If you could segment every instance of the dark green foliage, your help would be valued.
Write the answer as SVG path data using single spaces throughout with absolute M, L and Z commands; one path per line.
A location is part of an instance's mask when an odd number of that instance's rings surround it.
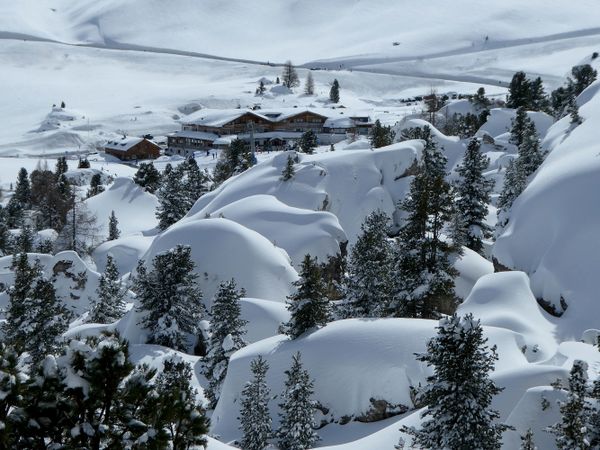
M 515 117 L 512 121 L 510 143 L 511 143 L 518 147 L 523 140 L 524 135 L 528 132 L 528 128 L 531 121 L 529 118 L 525 109 L 521 107 L 517 109 Z
M 197 276 L 194 272 L 195 265 L 191 258 L 191 250 L 189 246 L 178 245 L 173 249 L 155 256 L 152 263 L 153 267 L 151 271 L 138 271 L 135 286 L 139 304 L 139 311 L 144 314 L 140 324 L 149 332 L 148 343 L 162 345 L 186 352 L 193 348 L 198 330 L 197 326 L 201 318 L 203 309 L 202 302 L 202 295 L 197 285 Z
M 577 96 L 597 79 L 597 71 L 588 64 L 583 64 L 585 65 L 574 66 L 571 71 L 572 77 L 573 75 L 573 80 L 570 80 L 572 86 L 572 90 L 575 96 Z
M 378 148 L 390 145 L 393 143 L 395 136 L 395 132 L 391 128 L 391 126 L 383 126 L 378 118 L 371 130 L 370 139 L 372 148 Z
M 291 154 L 288 154 L 286 162 L 286 166 L 284 168 L 282 172 L 282 176 L 281 177 L 282 181 L 287 181 L 291 180 L 294 176 L 295 172 L 294 163 L 294 156 L 293 158 Z
M 534 437 L 533 432 L 530 427 L 526 432 L 526 434 L 522 436 L 521 437 L 521 443 L 520 450 L 537 450 L 537 448 L 534 443 Z
M 430 134 L 423 129 L 425 128 L 417 127 L 410 127 L 402 130 L 400 137 L 401 141 L 417 139 L 426 139 L 424 138 Z
M 118 270 L 112 256 L 108 255 L 104 273 L 100 276 L 99 283 L 96 293 L 97 297 L 92 302 L 92 307 L 90 313 L 89 321 L 96 323 L 111 323 L 121 318 L 125 311 L 125 303 L 124 299 L 126 294 L 125 288 L 121 282 Z
M 12 251 L 12 239 L 11 235 L 9 231 L 8 223 L 8 219 L 6 209 L 0 205 L 0 256 L 4 256 Z
M 314 150 L 318 145 L 317 138 L 316 134 L 312 130 L 308 130 L 302 134 L 298 142 L 298 145 L 301 151 L 308 154 L 312 154 Z
M 527 78 L 525 72 L 519 71 L 514 74 L 509 86 L 509 93 L 506 105 L 509 108 L 523 108 L 527 109 L 529 105 L 530 93 L 530 82 Z
M 485 95 L 485 88 L 480 86 L 474 96 L 470 98 L 470 100 L 478 111 L 489 109 L 491 102 Z
M 118 220 L 113 210 L 112 212 L 111 210 L 111 214 L 109 217 L 109 231 L 108 240 L 115 240 L 119 238 L 120 236 L 120 231 L 118 228 Z
M 22 227 L 18 235 L 14 240 L 13 251 L 17 253 L 29 253 L 33 251 L 33 244 L 34 236 L 31 227 L 26 225 Z
M 87 158 L 84 157 L 83 159 L 80 158 L 78 162 L 78 169 L 85 169 L 90 168 L 90 164 Z
M 281 79 L 282 85 L 290 89 L 299 86 L 300 82 L 299 81 L 298 75 L 291 61 L 288 61 L 284 64 Z
M 440 320 L 437 336 L 429 341 L 426 353 L 417 355 L 417 359 L 433 367 L 433 375 L 427 378 L 428 384 L 417 391 L 417 403 L 429 405 L 422 416 L 424 420 L 420 429 L 405 426 L 402 430 L 414 436 L 413 445 L 422 448 L 428 448 L 458 450 L 471 449 L 492 450 L 501 448 L 501 435 L 509 427 L 495 423 L 500 414 L 491 408 L 492 398 L 501 391 L 489 377 L 489 373 L 493 370 L 497 356 L 495 347 L 489 348 L 480 323 L 469 314 L 461 318 L 456 315 Z
M 511 160 L 505 172 L 503 189 L 500 194 L 497 205 L 498 207 L 498 227 L 500 230 L 505 226 L 508 221 L 507 214 L 516 198 L 523 192 L 527 184 L 527 179 L 522 168 L 515 160 Z
M 284 325 L 285 332 L 294 339 L 297 338 L 305 332 L 320 326 L 324 326 L 330 319 L 330 306 L 325 291 L 325 286 L 319 266 L 316 259 L 313 259 L 307 254 L 302 262 L 299 275 L 300 279 L 292 284 L 297 288 L 295 293 L 288 297 L 288 309 L 291 314 L 291 318 L 289 322 Z
M 59 176 L 48 170 L 35 169 L 31 174 L 31 206 L 35 211 L 35 223 L 37 229 L 42 229 L 51 228 L 59 232 L 64 225 L 68 211 L 71 209 L 73 202 L 71 190 L 69 183 L 63 172 Z
M 312 399 L 314 392 L 314 384 L 307 371 L 303 368 L 299 351 L 293 357 L 291 368 L 285 372 L 287 376 L 285 383 L 285 389 L 281 396 L 282 401 L 279 405 L 281 409 L 280 418 L 280 426 L 277 432 L 278 443 L 281 450 L 305 450 L 311 448 L 320 439 L 315 431 L 314 416 L 315 403 Z
M 570 115 L 571 121 L 572 124 L 576 126 L 581 124 L 582 120 L 579 114 L 579 111 L 578 106 L 576 100 L 574 96 L 570 96 L 568 100 L 567 108 L 566 112 Z
M 182 168 L 184 175 L 184 184 L 185 200 L 190 209 L 200 197 L 209 191 L 210 176 L 206 170 L 202 171 L 199 168 L 195 159 L 190 157 L 185 163 L 185 164 Z
M 271 418 L 269 411 L 268 405 L 270 398 L 270 392 L 266 379 L 266 374 L 268 370 L 268 363 L 260 356 L 252 361 L 250 366 L 253 375 L 253 379 L 246 383 L 241 393 L 242 396 L 239 421 L 243 436 L 241 444 L 243 449 L 248 450 L 263 450 L 268 445 L 268 441 L 272 435 Z
M 139 167 L 136 173 L 133 178 L 134 182 L 143 188 L 148 192 L 153 194 L 159 189 L 160 185 L 161 178 L 160 174 L 153 164 L 154 163 L 148 162 L 150 163 L 140 163 Z
M 18 174 L 17 182 L 15 186 L 15 190 L 7 205 L 6 209 L 8 220 L 8 226 L 11 228 L 16 228 L 22 225 L 25 210 L 29 209 L 31 205 L 31 188 L 27 172 L 25 168 L 21 168 Z
M 63 156 L 58 158 L 56 163 L 55 170 L 55 177 L 57 180 L 64 174 L 68 171 L 68 165 L 66 159 L 67 158 Z
M 183 183 L 183 171 L 179 167 L 163 174 L 161 185 L 157 193 L 159 204 L 156 212 L 156 216 L 159 221 L 158 226 L 160 230 L 164 230 L 185 216 L 189 209 L 189 203 L 186 199 Z
M 252 166 L 252 157 L 248 145 L 243 141 L 239 139 L 235 139 L 228 148 L 222 151 L 215 167 L 213 175 L 213 179 L 216 184 L 219 184 L 231 177 L 244 171 Z
M 456 135 L 464 139 L 474 136 L 476 133 L 486 121 L 489 114 L 489 110 L 483 110 L 480 115 L 476 115 L 471 113 L 463 114 L 454 113 L 451 118 L 448 119 L 443 128 L 444 135 Z
M 87 196 L 88 198 L 96 195 L 104 191 L 104 187 L 102 184 L 102 179 L 100 174 L 96 172 L 92 177 L 90 181 L 90 188 L 88 189 Z
M 205 392 L 212 408 L 216 407 L 217 402 L 220 396 L 220 391 L 226 375 L 229 358 L 233 353 L 246 345 L 243 337 L 246 332 L 245 327 L 248 322 L 241 318 L 241 307 L 239 301 L 244 291 L 238 291 L 234 279 L 221 283 L 214 300 L 211 312 L 211 333 L 204 372 L 205 376 L 209 381 L 209 385 Z
M 340 100 L 340 87 L 339 83 L 337 79 L 334 79 L 334 80 L 330 89 L 329 98 L 332 103 L 338 103 Z
M 479 253 L 483 253 L 483 246 L 482 239 L 490 236 L 491 228 L 486 224 L 485 220 L 488 213 L 488 205 L 491 201 L 491 194 L 494 184 L 493 180 L 485 178 L 483 174 L 489 164 L 489 159 L 480 152 L 480 142 L 474 138 L 469 143 L 462 164 L 457 168 L 457 172 L 460 177 L 456 185 L 455 191 L 457 196 L 454 215 L 458 218 L 453 223 L 458 225 L 453 228 L 453 239 L 456 246 L 465 246 Z

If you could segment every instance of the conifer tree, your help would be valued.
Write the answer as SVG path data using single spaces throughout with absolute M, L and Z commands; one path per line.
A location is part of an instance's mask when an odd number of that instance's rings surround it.
M 209 184 L 210 178 L 206 172 L 200 170 L 195 159 L 193 158 L 189 158 L 184 166 L 185 178 L 184 190 L 186 197 L 186 202 L 188 206 L 188 211 L 200 197 L 209 191 Z
M 498 200 L 498 222 L 497 227 L 500 232 L 508 222 L 508 212 L 516 199 L 524 190 L 527 183 L 527 179 L 521 165 L 517 164 L 515 160 L 511 160 L 505 172 L 503 187 Z
M 518 147 L 520 146 L 523 140 L 525 135 L 528 131 L 531 121 L 529 118 L 525 109 L 525 108 L 517 108 L 515 117 L 512 121 L 511 132 L 511 136 L 509 142 L 513 144 Z
M 8 219 L 6 209 L 0 205 L 0 257 L 10 253 L 11 249 L 11 240 L 12 240 L 8 225 Z
M 509 93 L 506 105 L 509 108 L 528 108 L 531 96 L 530 92 L 531 90 L 531 83 L 524 72 L 520 71 L 514 74 L 509 86 Z
M 96 290 L 96 297 L 92 302 L 92 307 L 90 313 L 90 321 L 96 323 L 111 323 L 121 318 L 125 311 L 125 300 L 126 290 L 121 282 L 118 270 L 112 256 L 108 254 L 107 258 L 105 271 L 100 277 L 98 287 Z
M 281 180 L 283 181 L 287 181 L 291 180 L 294 176 L 295 174 L 294 159 L 291 154 L 288 154 L 286 162 L 286 166 L 284 168 L 282 172 Z
M 119 238 L 120 236 L 120 231 L 118 227 L 118 220 L 115 214 L 114 209 L 112 212 L 111 210 L 111 214 L 109 217 L 109 229 L 108 240 L 115 240 Z
M 284 65 L 282 74 L 281 79 L 282 85 L 290 89 L 299 86 L 300 82 L 299 81 L 298 75 L 291 61 L 288 60 Z
M 325 291 L 325 286 L 317 260 L 312 258 L 307 254 L 302 262 L 300 270 L 300 278 L 292 284 L 297 288 L 295 293 L 288 297 L 288 309 L 291 314 L 291 318 L 289 322 L 284 325 L 285 331 L 288 335 L 295 339 L 304 333 L 316 327 L 323 326 L 330 320 L 330 306 Z
M 522 137 L 521 142 L 518 147 L 519 156 L 516 162 L 523 174 L 526 178 L 533 174 L 537 170 L 544 160 L 544 155 L 540 148 L 539 138 L 534 124 L 532 121 L 528 121 L 527 125 Z
M 252 156 L 246 143 L 238 138 L 231 142 L 228 148 L 222 151 L 213 173 L 213 179 L 216 184 L 219 184 L 231 177 L 246 170 L 252 166 Z
M 20 354 L 12 347 L 0 341 L 0 448 L 9 449 L 14 446 L 17 432 L 14 422 L 10 416 L 22 403 L 24 385 L 27 377 L 24 368 L 26 365 Z
M 88 159 L 85 156 L 82 160 L 82 158 L 79 159 L 78 164 L 78 169 L 85 169 L 90 168 L 90 164 Z
M 103 188 L 101 176 L 98 172 L 92 176 L 92 177 L 90 181 L 90 188 L 88 189 L 87 196 L 89 198 L 94 196 L 104 191 L 104 186 Z
M 574 66 L 571 71 L 574 80 L 569 79 L 569 85 L 575 97 L 579 96 L 584 90 L 596 80 L 597 76 L 597 71 L 588 64 Z
M 458 273 L 452 266 L 449 259 L 450 255 L 455 249 L 442 239 L 442 231 L 452 218 L 452 196 L 450 186 L 445 180 L 446 168 L 446 159 L 433 139 L 429 127 L 424 127 L 423 134 L 425 144 L 418 171 L 411 184 L 408 196 L 400 205 L 407 216 L 400 230 L 398 242 L 398 290 L 395 297 L 395 315 L 410 317 L 437 318 L 441 311 L 451 312 L 456 304 L 456 297 L 454 293 L 454 278 Z
M 378 148 L 390 145 L 393 143 L 395 137 L 395 133 L 390 126 L 383 126 L 379 120 L 377 119 L 371 131 L 370 138 L 372 148 Z
M 317 147 L 318 143 L 316 134 L 312 130 L 308 130 L 302 134 L 298 142 L 298 145 L 301 151 L 308 154 L 313 154 L 315 148 Z
M 258 95 L 262 95 L 265 93 L 266 89 L 265 85 L 263 80 L 260 80 L 259 85 L 256 90 L 256 94 Z
M 33 242 L 34 238 L 32 228 L 26 225 L 21 228 L 21 229 L 18 235 L 14 241 L 13 251 L 21 253 L 29 253 L 33 251 Z
M 216 407 L 220 394 L 221 388 L 227 373 L 229 358 L 233 353 L 246 345 L 243 337 L 246 332 L 245 327 L 248 322 L 241 318 L 241 307 L 239 301 L 243 293 L 237 290 L 234 279 L 221 283 L 214 300 L 211 312 L 211 332 L 204 374 L 209 381 L 209 385 L 205 392 L 212 408 Z
M 65 155 L 63 156 L 58 158 L 56 163 L 55 170 L 55 177 L 57 180 L 64 174 L 68 171 L 68 166 Z
M 402 430 L 414 436 L 413 445 L 420 448 L 449 449 L 453 450 L 472 449 L 492 450 L 501 448 L 501 434 L 509 427 L 496 423 L 500 413 L 490 408 L 493 397 L 501 391 L 489 377 L 497 358 L 496 347 L 488 348 L 480 322 L 470 314 L 460 317 L 455 314 L 440 320 L 437 336 L 429 341 L 426 353 L 418 355 L 417 359 L 433 367 L 433 375 L 428 378 L 428 384 L 418 391 L 417 397 L 419 404 L 429 405 L 422 415 L 424 420 L 420 429 L 405 426 Z
M 562 450 L 583 449 L 589 449 L 591 440 L 589 425 L 592 414 L 592 408 L 588 399 L 589 391 L 587 369 L 587 365 L 584 361 L 576 360 L 573 364 L 568 381 L 567 394 L 567 401 L 559 403 L 561 416 L 561 422 L 549 427 L 548 431 L 554 434 L 557 447 Z
M 530 91 L 529 108 L 534 111 L 548 111 L 550 106 L 548 98 L 544 89 L 542 78 L 538 77 L 530 83 Z
M 388 237 L 389 217 L 380 209 L 367 216 L 361 227 L 361 232 L 350 254 L 346 284 L 346 300 L 342 303 L 340 312 L 342 316 L 347 318 L 360 317 L 384 317 L 389 313 L 390 305 L 395 289 L 394 269 L 395 257 L 394 249 Z
M 158 226 L 160 230 L 164 230 L 178 221 L 185 216 L 189 209 L 189 203 L 185 201 L 185 194 L 183 191 L 182 175 L 181 170 L 174 169 L 163 175 L 162 183 L 157 193 L 159 204 L 157 208 L 156 215 L 159 222 Z
M 575 126 L 579 125 L 583 122 L 579 114 L 579 111 L 575 96 L 571 95 L 568 100 L 567 107 L 567 113 L 570 115 L 571 119 L 571 123 Z
M 59 233 L 55 246 L 57 251 L 71 250 L 82 254 L 91 252 L 101 241 L 100 234 L 100 230 L 97 224 L 97 218 L 89 209 L 84 201 L 77 200 L 73 192 L 72 196 L 71 209 L 66 216 L 64 225 Z
M 455 189 L 457 197 L 454 214 L 462 217 L 457 219 L 460 226 L 458 232 L 464 236 L 464 242 L 459 243 L 479 253 L 483 251 L 482 239 L 490 235 L 491 229 L 485 222 L 488 211 L 488 205 L 491 201 L 491 193 L 494 184 L 494 180 L 487 180 L 483 174 L 489 164 L 489 159 L 481 153 L 479 139 L 473 138 L 469 143 L 462 164 L 457 168 L 457 172 L 460 177 Z
M 141 163 L 133 179 L 135 183 L 144 188 L 148 192 L 153 194 L 159 189 L 160 185 L 161 178 L 160 174 L 153 164 L 154 163 L 148 162 L 150 163 Z
M 202 295 L 197 285 L 197 276 L 194 272 L 194 263 L 191 258 L 191 250 L 189 246 L 179 245 L 170 250 L 155 256 L 152 263 L 152 270 L 138 275 L 136 286 L 138 288 L 139 310 L 144 315 L 140 323 L 148 332 L 148 343 L 162 345 L 185 352 L 193 348 L 194 342 L 192 342 L 198 331 L 197 325 L 202 315 Z
M 6 207 L 6 209 L 8 216 L 8 223 L 10 228 L 15 228 L 21 226 L 23 219 L 25 210 L 29 209 L 31 205 L 31 189 L 27 171 L 25 168 L 21 168 L 18 174 L 18 178 L 15 186 L 15 190 Z
M 314 416 L 315 403 L 311 398 L 314 393 L 314 384 L 307 371 L 302 367 L 301 355 L 298 351 L 293 357 L 291 368 L 285 372 L 287 377 L 285 383 L 285 389 L 281 396 L 282 401 L 279 405 L 281 409 L 280 418 L 280 427 L 277 432 L 279 447 L 283 450 L 305 450 L 311 448 L 320 439 L 315 431 Z
M 485 95 L 485 87 L 479 87 L 475 95 L 470 99 L 476 109 L 479 111 L 482 111 L 488 109 L 491 103 L 489 99 Z
M 312 74 L 309 70 L 305 83 L 304 92 L 307 95 L 314 95 L 314 88 L 315 88 Z
M 520 450 L 538 450 L 537 446 L 535 446 L 534 441 L 534 437 L 533 432 L 531 428 L 528 428 L 525 435 L 521 436 L 521 443 Z
M 248 450 L 263 450 L 268 446 L 268 442 L 272 435 L 272 422 L 268 405 L 270 398 L 270 392 L 266 379 L 266 374 L 268 370 L 268 363 L 260 356 L 250 363 L 251 371 L 253 375 L 253 379 L 247 382 L 241 392 L 242 397 L 241 404 L 239 421 L 243 436 L 241 444 L 243 449 Z
M 337 79 L 334 79 L 334 80 L 330 89 L 329 96 L 330 101 L 333 103 L 339 103 L 340 99 L 340 87 L 339 83 Z

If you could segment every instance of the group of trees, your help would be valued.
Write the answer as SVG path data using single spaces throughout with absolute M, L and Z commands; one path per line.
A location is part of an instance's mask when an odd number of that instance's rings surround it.
M 281 84 L 289 89 L 300 86 L 300 81 L 296 69 L 291 61 L 287 61 L 283 67 L 281 78 Z M 337 79 L 334 79 L 331 85 L 329 96 L 330 103 L 339 103 L 340 99 L 340 85 Z M 315 95 L 315 86 L 313 77 L 311 71 L 308 71 L 304 87 L 304 95 Z M 264 94 L 264 85 L 261 80 L 257 93 Z
M 315 403 L 312 399 L 314 392 L 314 383 L 310 378 L 309 373 L 303 368 L 300 353 L 296 353 L 292 359 L 292 366 L 285 372 L 286 377 L 284 390 L 280 397 L 282 401 L 279 405 L 280 411 L 280 425 L 278 430 L 274 432 L 272 426 L 271 416 L 269 412 L 270 390 L 266 381 L 268 365 L 263 358 L 259 357 L 251 362 L 252 380 L 247 382 L 242 391 L 242 398 L 239 421 L 243 436 L 241 444 L 244 450 L 264 450 L 271 438 L 276 438 L 280 450 L 305 450 L 310 448 L 320 439 L 315 431 L 314 417 Z

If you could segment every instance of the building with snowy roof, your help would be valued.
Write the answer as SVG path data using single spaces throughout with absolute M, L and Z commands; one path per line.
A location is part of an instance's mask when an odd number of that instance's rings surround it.
M 155 143 L 145 138 L 123 136 L 123 138 L 109 141 L 104 145 L 104 150 L 106 154 L 112 155 L 122 160 L 155 159 L 159 157 L 160 153 L 160 147 Z

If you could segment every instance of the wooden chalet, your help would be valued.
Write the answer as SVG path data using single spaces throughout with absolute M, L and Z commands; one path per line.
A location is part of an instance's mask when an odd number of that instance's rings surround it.
M 112 155 L 124 161 L 144 159 L 157 159 L 160 155 L 160 147 L 155 143 L 145 138 L 129 137 L 123 137 L 122 139 L 109 141 L 104 145 L 104 150 L 106 154 Z

